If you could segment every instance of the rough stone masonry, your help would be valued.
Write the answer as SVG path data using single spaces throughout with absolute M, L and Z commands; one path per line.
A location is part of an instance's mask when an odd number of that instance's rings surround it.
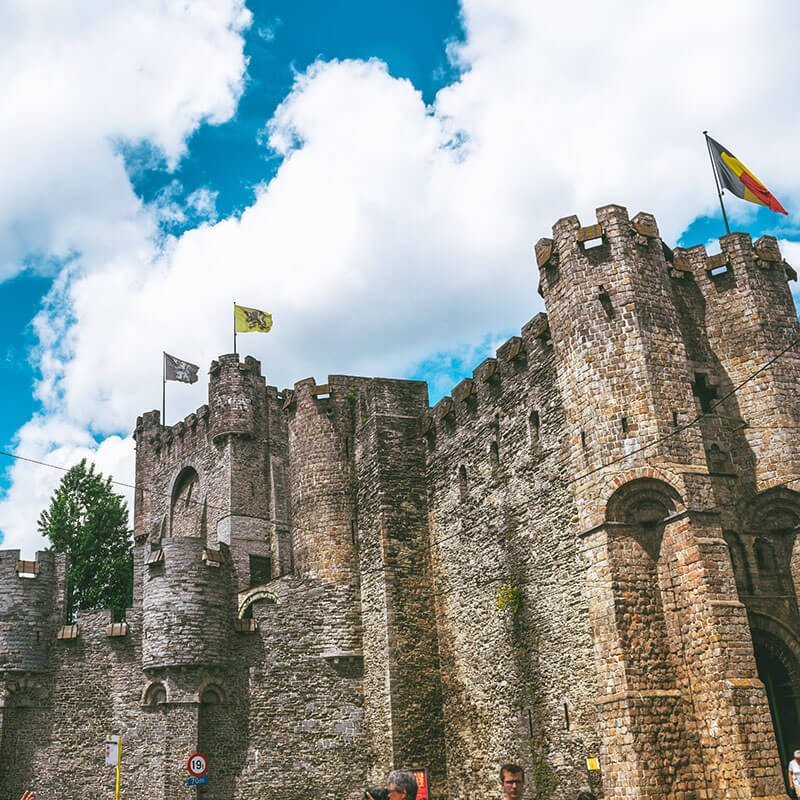
M 722 254 L 708 256 L 703 246 L 672 250 L 662 241 L 653 216 L 607 205 L 588 227 L 568 216 L 535 249 L 547 314 L 539 314 L 431 409 L 423 382 L 331 375 L 323 386 L 308 378 L 283 392 L 266 384 L 258 361 L 229 353 L 210 364 L 208 404 L 169 428 L 151 411 L 136 423 L 135 600 L 123 623 L 98 610 L 66 620 L 66 560 L 46 551 L 26 563 L 17 551 L 0 551 L 0 800 L 16 800 L 29 787 L 39 800 L 112 797 L 115 770 L 103 763 L 105 735 L 122 736 L 122 797 L 131 800 L 358 797 L 395 767 L 425 768 L 431 799 L 468 800 L 498 796 L 497 765 L 516 760 L 526 769 L 526 797 L 566 800 L 585 788 L 610 800 L 775 800 L 786 795 L 782 766 L 800 742 L 800 541 L 800 327 L 787 283 L 797 275 L 782 259 L 775 238 L 733 233 L 721 239 Z M 186 758 L 197 750 L 209 759 L 209 783 L 187 788 Z

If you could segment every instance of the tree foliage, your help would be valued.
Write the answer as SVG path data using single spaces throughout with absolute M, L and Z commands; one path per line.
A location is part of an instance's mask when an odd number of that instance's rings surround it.
M 68 554 L 70 560 L 69 577 L 70 596 L 69 610 L 111 608 L 117 618 L 131 605 L 133 578 L 132 538 L 128 525 L 128 513 L 126 501 L 112 490 L 110 478 L 105 479 L 84 459 L 65 474 L 51 499 L 49 507 L 41 513 L 38 523 L 39 532 L 49 539 L 54 551 Z

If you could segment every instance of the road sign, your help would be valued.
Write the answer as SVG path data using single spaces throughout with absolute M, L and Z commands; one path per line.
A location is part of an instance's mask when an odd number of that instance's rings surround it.
M 194 786 L 208 783 L 209 779 L 208 775 L 201 776 L 191 776 L 187 778 L 187 786 Z
M 199 753 L 194 753 L 187 759 L 187 769 L 191 776 L 198 777 L 206 774 L 208 767 L 208 762 L 206 757 L 203 754 Z
M 118 735 L 107 735 L 105 746 L 105 764 L 115 766 L 119 764 L 120 738 Z

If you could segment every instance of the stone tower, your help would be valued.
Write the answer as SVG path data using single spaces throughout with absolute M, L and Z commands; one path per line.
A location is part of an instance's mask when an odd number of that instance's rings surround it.
M 773 488 L 797 481 L 797 432 L 800 428 L 796 391 L 800 362 L 792 352 L 766 367 L 800 332 L 775 240 L 763 239 L 754 247 L 743 233 L 723 238 L 721 255 L 709 258 L 702 249 L 673 253 L 662 244 L 653 217 L 642 213 L 630 220 L 624 208 L 609 205 L 597 211 L 597 224 L 583 228 L 575 216 L 555 223 L 552 240 L 541 240 L 536 247 L 566 418 L 573 491 L 584 558 L 597 670 L 597 707 L 608 796 L 765 798 L 779 796 L 783 789 L 764 687 L 758 675 L 746 597 L 740 596 L 729 543 L 753 525 L 763 529 L 782 506 Z M 797 494 L 782 487 L 791 497 L 791 525 L 796 524 Z M 756 521 L 745 509 L 763 506 Z

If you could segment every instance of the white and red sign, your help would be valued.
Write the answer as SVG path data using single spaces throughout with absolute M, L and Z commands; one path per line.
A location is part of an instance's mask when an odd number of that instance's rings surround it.
M 207 759 L 203 754 L 196 752 L 189 756 L 187 763 L 187 769 L 191 776 L 198 777 L 205 775 L 208 768 L 208 763 Z
M 120 738 L 118 735 L 107 735 L 105 746 L 105 764 L 107 765 L 116 766 L 119 762 Z

